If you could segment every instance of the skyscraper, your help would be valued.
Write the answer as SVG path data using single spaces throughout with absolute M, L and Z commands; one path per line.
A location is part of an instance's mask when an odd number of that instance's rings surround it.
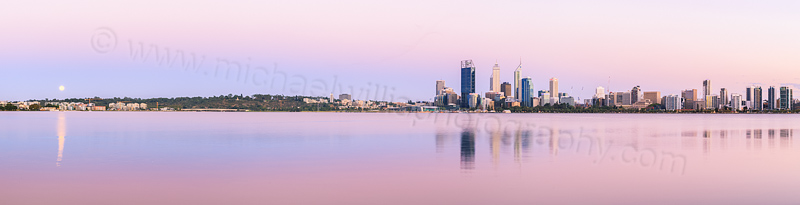
M 778 107 L 776 100 L 776 94 L 775 96 L 776 91 L 774 86 L 770 86 L 768 89 L 767 97 L 767 101 L 768 107 L 765 109 L 777 109 Z
M 462 60 L 461 63 L 461 93 L 462 97 L 461 106 L 463 108 L 469 108 L 469 97 L 471 93 L 475 93 L 475 68 L 472 60 Z
M 763 96 L 762 88 L 759 86 L 757 86 L 752 89 L 753 94 L 752 104 L 752 109 L 755 110 L 763 110 L 763 99 L 762 94 Z
M 742 100 L 741 95 L 737 94 L 732 94 L 731 99 L 731 106 L 733 110 L 741 110 L 742 108 Z
M 521 93 L 520 99 L 522 103 L 521 104 L 526 107 L 534 107 L 532 100 L 533 88 L 532 81 L 530 77 L 526 77 L 521 80 Z
M 704 96 L 708 96 L 713 94 L 711 90 L 712 90 L 711 81 L 707 79 L 703 81 L 704 95 Z
M 698 97 L 697 89 L 690 89 L 682 91 L 682 97 L 684 100 L 684 104 L 683 108 L 686 109 L 695 109 L 694 103 L 697 101 L 697 95 Z
M 445 87 L 445 81 L 443 80 L 437 80 L 436 83 L 436 95 L 441 95 Z
M 496 92 L 500 92 L 501 88 L 500 87 L 500 68 L 497 62 L 496 63 L 493 67 L 492 74 L 490 78 L 490 91 Z
M 682 109 L 683 102 L 683 98 L 677 95 L 670 95 L 665 97 L 664 104 L 665 109 L 671 111 L 678 110 Z
M 633 104 L 637 102 L 641 99 L 643 98 L 643 94 L 641 89 L 640 86 L 636 85 L 638 86 L 633 87 L 631 91 L 631 103 L 629 104 Z
M 559 101 L 558 81 L 558 79 L 556 78 L 551 78 L 550 81 L 550 94 L 551 98 L 550 103 L 553 104 L 557 104 Z
M 726 88 L 721 88 L 720 93 L 720 103 L 725 106 L 729 105 L 728 92 Z
M 522 70 L 521 64 L 521 60 L 520 58 L 520 63 L 516 70 L 514 72 L 514 88 L 515 90 L 514 97 L 518 98 L 520 97 L 521 87 L 521 68 Z
M 511 84 L 507 82 L 503 82 L 500 87 L 501 87 L 501 92 L 503 92 L 505 97 L 509 97 L 510 96 L 512 91 Z
M 792 108 L 793 99 L 792 94 L 792 89 L 784 86 L 780 88 L 780 109 L 783 110 L 791 110 Z
M 751 104 L 752 100 L 753 86 L 748 86 L 746 89 L 745 99 L 743 99 L 743 100 L 748 108 L 753 106 Z

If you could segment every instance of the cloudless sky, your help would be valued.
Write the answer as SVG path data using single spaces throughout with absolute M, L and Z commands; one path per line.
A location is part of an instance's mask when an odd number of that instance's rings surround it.
M 0 100 L 18 100 L 77 97 L 157 97 L 271 94 L 327 96 L 331 94 L 350 93 L 357 99 L 396 100 L 432 100 L 435 90 L 435 80 L 443 80 L 458 92 L 460 60 L 472 59 L 477 66 L 477 90 L 481 93 L 488 91 L 491 68 L 496 61 L 501 67 L 501 81 L 512 82 L 512 73 L 522 59 L 523 76 L 532 76 L 536 90 L 546 89 L 548 78 L 559 77 L 561 90 L 582 99 L 590 97 L 597 86 L 610 87 L 610 91 L 624 91 L 640 84 L 645 91 L 660 91 L 664 94 L 678 94 L 681 89 L 701 89 L 703 79 L 711 79 L 715 91 L 727 86 L 731 93 L 743 93 L 747 85 L 800 85 L 800 1 L 685 0 L 659 1 L 304 1 L 8 1 L 0 5 Z M 188 69 L 182 65 L 193 55 L 204 63 Z M 168 53 L 170 59 L 157 60 L 156 49 L 162 58 Z M 242 65 L 231 70 L 227 65 Z

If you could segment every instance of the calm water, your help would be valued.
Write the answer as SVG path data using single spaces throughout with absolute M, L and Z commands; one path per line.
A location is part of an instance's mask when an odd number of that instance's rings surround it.
M 0 120 L 0 204 L 534 204 L 796 204 L 800 202 L 800 143 L 794 140 L 800 133 L 800 115 L 576 114 L 437 114 L 313 113 L 214 113 L 80 112 L 1 112 Z

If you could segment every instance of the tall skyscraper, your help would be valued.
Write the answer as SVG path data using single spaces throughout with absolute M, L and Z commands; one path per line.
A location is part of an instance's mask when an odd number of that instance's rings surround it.
M 703 85 L 704 91 L 703 95 L 706 96 L 713 95 L 712 91 L 711 81 L 707 79 L 703 81 Z
M 776 90 L 774 86 L 770 86 L 768 89 L 767 98 L 767 102 L 768 106 L 767 109 L 771 109 L 771 110 L 779 108 L 778 107 L 778 105 L 776 101 Z
M 532 100 L 533 88 L 532 81 L 530 77 L 526 77 L 521 80 L 521 94 L 520 99 L 522 103 L 521 104 L 526 107 L 534 107 Z
M 789 88 L 784 86 L 785 87 L 780 87 L 780 109 L 783 110 L 791 110 L 792 108 L 793 98 L 792 93 L 792 89 Z
M 725 106 L 729 105 L 729 103 L 728 92 L 726 88 L 721 88 L 720 93 L 720 103 Z
M 521 64 L 521 60 L 520 58 L 520 63 L 516 70 L 514 72 L 514 88 L 515 90 L 514 97 L 518 98 L 520 97 L 521 87 L 521 71 L 522 69 Z
M 493 67 L 492 72 L 492 74 L 490 78 L 490 91 L 496 92 L 500 92 L 501 91 L 500 84 L 500 68 L 497 62 L 496 63 Z
M 475 93 L 475 68 L 472 60 L 462 60 L 461 63 L 461 94 L 462 98 L 461 105 L 462 108 L 469 108 L 469 97 L 471 93 Z
M 556 78 L 551 78 L 550 81 L 550 88 L 551 104 L 555 104 L 559 103 L 559 98 L 558 83 L 558 79 Z
M 436 95 L 441 95 L 445 87 L 445 81 L 443 80 L 437 80 L 436 83 Z
M 753 94 L 753 98 L 751 103 L 752 105 L 752 109 L 755 110 L 763 110 L 763 99 L 762 95 L 763 95 L 762 89 L 760 86 L 756 86 L 755 88 L 754 86 L 752 90 Z
M 752 101 L 753 86 L 749 86 L 746 88 L 746 92 L 745 97 L 743 100 L 748 108 L 752 107 L 751 103 Z
M 633 104 L 637 102 L 641 99 L 643 98 L 643 94 L 641 89 L 640 86 L 636 85 L 638 86 L 633 87 L 631 91 L 631 103 L 629 104 Z
M 501 92 L 503 92 L 505 97 L 509 97 L 510 96 L 512 91 L 511 84 L 507 82 L 503 82 L 500 87 L 501 87 Z

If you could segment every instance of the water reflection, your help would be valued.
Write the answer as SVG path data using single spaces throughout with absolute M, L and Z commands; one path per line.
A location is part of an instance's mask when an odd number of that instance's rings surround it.
M 499 159 L 501 142 L 501 133 L 498 128 L 497 130 L 491 133 L 491 140 L 490 145 L 492 156 L 492 160 L 494 167 L 497 167 Z
M 65 113 L 61 111 L 58 115 L 57 125 L 58 145 L 57 164 L 56 162 L 57 167 L 60 167 L 63 158 L 63 154 L 65 141 L 66 130 Z
M 494 168 L 501 168 L 504 153 L 508 153 L 508 157 L 513 157 L 513 162 L 521 166 L 532 149 L 539 150 L 538 157 L 545 156 L 556 157 L 570 157 L 581 154 L 591 157 L 601 158 L 606 156 L 595 156 L 600 149 L 604 151 L 610 147 L 604 147 L 603 139 L 621 139 L 616 136 L 621 133 L 613 130 L 604 132 L 599 129 L 569 129 L 561 129 L 554 127 L 538 127 L 510 130 L 506 132 L 493 130 L 489 131 L 479 131 L 474 128 L 461 129 L 460 136 L 460 161 L 461 169 L 471 170 L 476 168 L 476 142 L 486 142 L 489 147 L 490 160 Z M 743 150 L 753 150 L 757 151 L 763 148 L 772 149 L 788 149 L 792 148 L 793 129 L 734 129 L 730 130 L 696 129 L 679 129 L 671 134 L 648 137 L 637 136 L 623 140 L 611 140 L 613 145 L 610 149 L 620 152 L 626 151 L 646 155 L 651 153 L 664 154 L 659 160 L 667 159 L 682 154 L 673 152 L 673 149 L 709 154 L 713 152 L 719 152 Z M 437 152 L 442 153 L 442 148 L 448 144 L 446 131 L 435 133 Z M 588 130 L 589 136 L 582 135 Z
M 473 130 L 465 129 L 461 134 L 461 169 L 474 169 L 475 157 L 475 133 Z

